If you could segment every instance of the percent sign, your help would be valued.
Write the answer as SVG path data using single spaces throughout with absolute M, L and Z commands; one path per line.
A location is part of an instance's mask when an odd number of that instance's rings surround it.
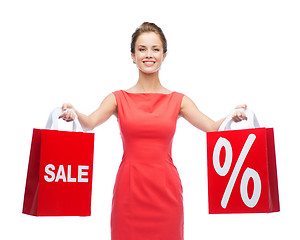
M 248 167 L 243 174 L 240 186 L 240 192 L 242 199 L 246 206 L 251 208 L 255 207 L 260 198 L 261 192 L 261 182 L 259 174 L 254 170 Z M 220 137 L 217 142 L 214 148 L 213 155 L 213 163 L 215 171 L 221 176 L 225 176 L 228 172 L 231 166 L 232 160 L 232 148 L 230 143 L 227 139 Z M 238 175 L 249 151 L 256 138 L 255 134 L 250 134 L 247 139 L 242 149 L 235 166 L 229 180 L 221 201 L 221 205 L 224 209 L 226 208 L 235 183 Z M 249 198 L 247 190 L 249 179 L 252 178 L 254 183 L 254 190 L 251 198 Z M 220 153 L 223 146 L 226 154 L 225 161 L 223 167 L 220 166 Z

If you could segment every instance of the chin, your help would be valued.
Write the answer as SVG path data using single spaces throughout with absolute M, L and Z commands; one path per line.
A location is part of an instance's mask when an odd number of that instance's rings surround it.
M 159 68 L 152 68 L 154 69 L 150 68 L 148 69 L 142 68 L 138 66 L 138 69 L 142 72 L 146 74 L 152 74 L 157 72 L 160 70 L 160 66 Z

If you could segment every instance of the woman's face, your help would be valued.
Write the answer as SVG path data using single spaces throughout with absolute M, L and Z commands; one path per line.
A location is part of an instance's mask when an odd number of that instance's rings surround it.
M 161 40 L 160 39 L 159 35 L 153 32 L 147 32 L 142 34 L 137 38 L 137 40 L 135 46 L 135 53 L 132 53 L 132 59 L 139 69 L 141 71 L 148 74 L 156 72 L 160 69 L 161 65 L 165 58 L 166 54 L 163 53 L 163 45 Z

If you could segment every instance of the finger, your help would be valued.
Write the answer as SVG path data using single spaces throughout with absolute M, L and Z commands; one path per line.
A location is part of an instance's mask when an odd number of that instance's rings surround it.
M 247 105 L 245 104 L 240 105 L 236 106 L 235 110 L 236 109 L 241 109 L 239 108 L 246 109 L 247 109 Z
M 59 116 L 59 120 L 61 118 L 65 118 L 65 112 L 64 112 Z
M 66 118 L 68 120 L 73 121 L 75 118 L 75 113 L 74 115 L 73 111 L 67 111 Z
M 235 111 L 232 116 L 232 118 L 237 118 L 242 116 L 242 113 L 239 111 Z
M 62 110 L 65 111 L 67 108 L 67 104 L 65 102 L 62 106 Z
M 74 120 L 75 116 L 74 117 L 72 111 L 66 111 L 62 113 L 59 117 L 59 120 L 61 118 L 66 121 L 70 121 L 69 120 L 71 121 Z
M 64 103 L 62 106 L 63 111 L 65 111 L 69 108 L 73 108 L 72 104 L 68 103 Z
M 243 120 L 247 120 L 247 117 L 245 113 L 243 112 L 242 111 L 241 118 Z
M 241 122 L 243 119 L 239 117 L 234 117 L 232 120 L 236 123 Z
M 246 109 L 247 109 L 247 105 L 245 104 L 243 104 L 242 103 L 241 108 Z
M 67 120 L 71 119 L 71 113 L 72 112 L 68 111 L 66 113 L 65 119 L 66 117 L 66 121 Z
M 232 120 L 235 122 L 239 122 L 243 120 L 246 120 L 247 118 L 244 112 L 238 111 L 236 111 L 232 116 Z
M 233 118 L 233 120 L 232 118 L 233 122 L 237 123 L 241 121 L 237 118 Z

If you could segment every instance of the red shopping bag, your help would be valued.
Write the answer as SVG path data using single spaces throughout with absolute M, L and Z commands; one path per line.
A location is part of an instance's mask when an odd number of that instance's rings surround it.
M 57 128 L 57 124 L 58 116 L 62 113 L 61 109 L 55 109 L 50 116 L 46 127 L 47 129 L 33 129 L 32 141 L 28 169 L 23 206 L 23 213 L 36 216 L 91 216 L 91 210 L 92 176 L 93 167 L 94 133 L 74 132 L 66 131 L 50 130 L 53 121 L 54 128 Z M 74 126 L 81 128 L 77 118 L 74 122 Z
M 262 213 L 277 212 L 280 210 L 279 201 L 276 162 L 273 128 L 260 128 L 255 115 L 248 109 L 246 113 L 249 125 L 249 129 L 237 130 L 230 130 L 231 120 L 231 113 L 220 128 L 227 131 L 211 132 L 207 133 L 207 150 L 208 172 L 208 182 L 209 214 L 228 213 Z

